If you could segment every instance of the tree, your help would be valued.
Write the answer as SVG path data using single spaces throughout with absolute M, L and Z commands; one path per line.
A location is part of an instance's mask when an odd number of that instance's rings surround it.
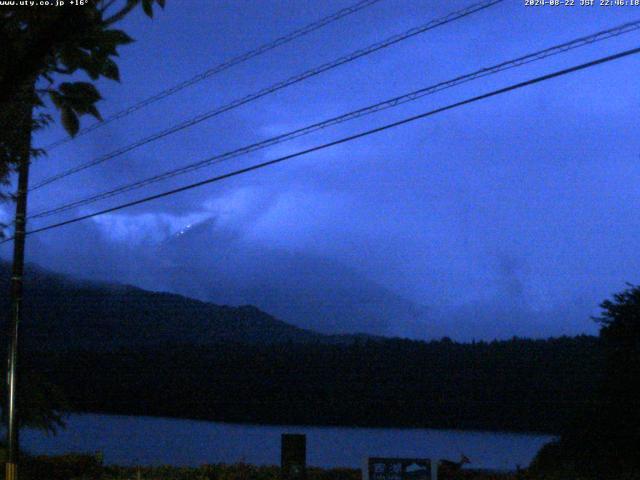
M 9 324 L 10 336 L 6 409 L 8 437 L 7 480 L 17 479 L 18 449 L 18 430 L 26 422 L 18 420 L 18 408 L 29 414 L 28 404 L 17 407 L 25 391 L 26 384 L 18 384 L 18 329 L 22 308 L 22 285 L 27 208 L 28 176 L 31 158 L 43 152 L 32 147 L 31 140 L 33 130 L 47 125 L 52 119 L 51 115 L 42 111 L 46 108 L 46 96 L 59 112 L 62 125 L 72 137 L 79 131 L 79 117 L 88 114 L 100 119 L 96 104 L 102 98 L 92 82 L 102 77 L 119 81 L 119 72 L 115 59 L 118 55 L 118 48 L 133 41 L 125 32 L 111 27 L 140 5 L 149 18 L 153 15 L 154 4 L 164 7 L 165 0 L 79 0 L 74 4 L 69 3 L 56 7 L 37 5 L 32 6 L 0 7 L 0 136 L 0 182 L 7 183 L 10 174 L 15 171 L 18 175 L 14 229 L 14 248 L 11 287 L 12 306 Z M 60 76 L 72 75 L 83 71 L 91 81 L 57 82 Z M 55 417 L 43 415 L 44 421 L 55 422 Z M 33 389 L 29 398 L 35 397 Z
M 100 119 L 96 103 L 102 98 L 92 82 L 102 77 L 119 81 L 120 75 L 115 59 L 118 55 L 118 48 L 133 41 L 128 34 L 112 27 L 140 4 L 147 16 L 152 17 L 154 3 L 164 8 L 165 0 L 92 0 L 81 6 L 67 4 L 60 7 L 0 7 L 0 126 L 0 181 L 5 181 L 24 156 L 25 136 L 35 128 L 46 126 L 53 117 L 41 111 L 45 108 L 45 97 L 49 98 L 54 107 L 59 111 L 62 124 L 70 135 L 75 135 L 79 128 L 79 117 L 88 114 Z M 86 73 L 91 81 L 58 82 L 59 77 L 74 74 L 79 71 Z M 29 155 L 43 152 L 30 149 Z
M 629 285 L 628 289 L 614 295 L 612 299 L 601 303 L 602 313 L 593 319 L 600 324 L 599 341 L 604 354 L 603 372 L 599 390 L 594 392 L 591 407 L 577 415 L 576 419 L 566 430 L 558 441 L 543 447 L 533 464 L 533 471 L 552 474 L 543 478 L 577 478 L 588 478 L 607 479 L 640 478 L 640 412 L 637 393 L 640 389 L 640 286 Z
M 640 474 L 640 411 L 637 393 L 640 389 L 640 286 L 629 285 L 628 289 L 614 295 L 613 299 L 604 301 L 601 305 L 603 311 L 596 321 L 601 325 L 600 336 L 605 352 L 605 362 L 601 396 L 601 406 L 604 420 L 603 432 L 607 437 L 607 442 L 611 447 L 611 453 L 618 462 Z
M 47 380 L 43 375 L 31 370 L 32 371 L 21 372 L 22 386 L 19 401 L 22 409 L 21 420 L 21 427 L 30 427 L 54 434 L 59 428 L 65 428 L 64 412 L 68 410 L 69 406 L 65 395 L 61 388 Z M 5 406 L 6 396 L 0 397 L 0 410 L 5 421 L 6 410 Z

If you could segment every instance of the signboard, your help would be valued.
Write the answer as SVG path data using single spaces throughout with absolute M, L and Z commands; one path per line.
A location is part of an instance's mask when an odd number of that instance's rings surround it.
M 437 480 L 437 461 L 429 459 L 405 458 L 397 458 L 367 457 L 363 470 L 363 480 Z
M 283 480 L 305 480 L 306 476 L 306 436 L 303 434 L 282 434 L 281 439 L 281 475 Z

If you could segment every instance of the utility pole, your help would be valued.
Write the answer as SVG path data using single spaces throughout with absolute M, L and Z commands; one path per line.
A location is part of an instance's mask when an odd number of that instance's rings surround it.
M 35 82 L 31 82 L 23 91 L 23 101 L 17 104 L 15 129 L 18 148 L 17 153 L 17 162 L 18 180 L 17 184 L 13 259 L 10 287 L 11 308 L 10 317 L 9 340 L 7 374 L 7 436 L 8 456 L 6 464 L 5 475 L 6 480 L 18 480 L 19 446 L 19 431 L 20 425 L 17 401 L 18 379 L 18 334 L 22 311 L 23 280 L 25 247 L 28 182 L 30 161 L 32 121 L 34 86 Z

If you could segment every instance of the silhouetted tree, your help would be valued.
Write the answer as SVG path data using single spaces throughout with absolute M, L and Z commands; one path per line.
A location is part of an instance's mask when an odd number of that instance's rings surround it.
M 56 8 L 48 6 L 0 6 L 0 185 L 7 185 L 10 173 L 20 170 L 22 179 L 27 177 L 28 166 L 32 158 L 44 152 L 31 146 L 32 131 L 47 125 L 53 118 L 46 110 L 46 96 L 59 112 L 63 127 L 72 136 L 79 131 L 79 117 L 88 114 L 100 119 L 96 103 L 102 98 L 92 82 L 102 77 L 119 81 L 119 71 L 115 60 L 120 46 L 133 41 L 126 33 L 112 27 L 139 5 L 150 18 L 153 14 L 154 3 L 164 7 L 165 0 L 91 0 L 82 5 L 67 4 Z M 27 376 L 18 389 L 18 398 L 25 399 L 20 408 L 23 413 L 22 424 L 32 424 L 50 429 L 60 421 L 58 413 L 60 405 L 49 385 L 42 381 L 29 384 Z M 84 72 L 91 81 L 75 81 L 78 72 Z M 74 75 L 74 81 L 59 81 L 60 76 Z M 22 204 L 26 206 L 26 191 L 22 191 Z
M 66 397 L 60 388 L 47 379 L 41 374 L 31 370 L 21 373 L 22 385 L 20 392 L 19 402 L 22 407 L 21 421 L 23 426 L 34 428 L 53 433 L 60 427 L 65 427 L 64 416 L 69 407 Z M 3 417 L 5 413 L 6 395 L 1 395 L 0 400 L 0 411 Z
M 545 446 L 537 456 L 533 470 L 550 478 L 588 478 L 607 479 L 640 478 L 640 411 L 637 392 L 640 388 L 640 287 L 629 284 L 629 288 L 601 303 L 602 314 L 594 319 L 601 326 L 599 339 L 604 356 L 600 388 L 594 392 L 589 407 L 578 415 L 576 421 L 564 432 L 559 441 Z
M 614 464 L 640 473 L 640 403 L 638 395 L 640 388 L 640 287 L 629 285 L 628 289 L 615 295 L 612 300 L 607 300 L 601 304 L 603 311 L 600 317 L 596 318 L 601 326 L 600 337 L 603 344 L 605 355 L 604 375 L 602 389 L 603 434 L 607 436 L 607 441 Z
M 102 98 L 92 82 L 102 77 L 120 81 L 119 71 L 115 60 L 118 48 L 133 41 L 126 33 L 112 27 L 140 4 L 145 12 L 151 18 L 155 2 L 163 8 L 165 0 L 92 0 L 81 6 L 69 5 L 55 8 L 39 6 L 0 6 L 0 107 L 0 183 L 6 184 L 9 176 L 23 160 L 42 154 L 43 150 L 31 149 L 29 141 L 32 131 L 47 125 L 53 118 L 45 110 L 45 97 L 49 98 L 53 106 L 59 111 L 62 124 L 69 135 L 75 135 L 79 129 L 79 117 L 88 114 L 100 119 L 96 103 Z M 79 71 L 86 73 L 91 81 L 59 81 L 60 77 L 77 73 Z

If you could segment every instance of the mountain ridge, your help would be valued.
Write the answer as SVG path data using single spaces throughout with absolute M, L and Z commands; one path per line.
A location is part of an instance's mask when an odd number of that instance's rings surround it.
M 268 344 L 291 342 L 295 343 L 316 342 L 331 343 L 350 342 L 364 335 L 326 335 L 288 324 L 251 305 L 234 307 L 198 300 L 174 293 L 152 291 L 125 284 L 77 279 L 50 271 L 29 263 L 25 269 L 25 297 L 22 333 L 27 343 L 34 343 L 37 348 L 81 348 L 102 350 L 116 348 L 151 347 L 169 343 L 189 344 L 203 346 L 227 343 Z M 7 312 L 10 264 L 0 260 L 0 299 Z
M 50 274 L 29 264 L 27 273 L 24 322 L 21 331 L 23 369 L 48 379 L 65 393 L 72 411 L 175 417 L 229 422 L 513 430 L 558 432 L 573 413 L 587 407 L 601 371 L 601 349 L 596 336 L 540 340 L 515 338 L 505 341 L 457 343 L 447 338 L 429 341 L 352 335 L 340 336 L 323 335 L 288 325 L 252 306 L 238 307 L 219 306 L 169 293 L 150 292 L 133 286 L 86 281 L 77 282 L 62 275 Z M 7 264 L 2 262 L 0 285 L 8 293 Z
M 214 218 L 190 226 L 153 247 L 153 257 L 163 259 L 150 266 L 157 278 L 163 278 L 167 289 L 207 301 L 252 304 L 291 324 L 325 334 L 351 334 L 360 332 L 387 337 L 399 336 L 423 339 L 438 336 L 430 319 L 430 308 L 405 298 L 339 259 L 291 247 L 275 246 L 242 234 L 232 227 L 224 225 Z

